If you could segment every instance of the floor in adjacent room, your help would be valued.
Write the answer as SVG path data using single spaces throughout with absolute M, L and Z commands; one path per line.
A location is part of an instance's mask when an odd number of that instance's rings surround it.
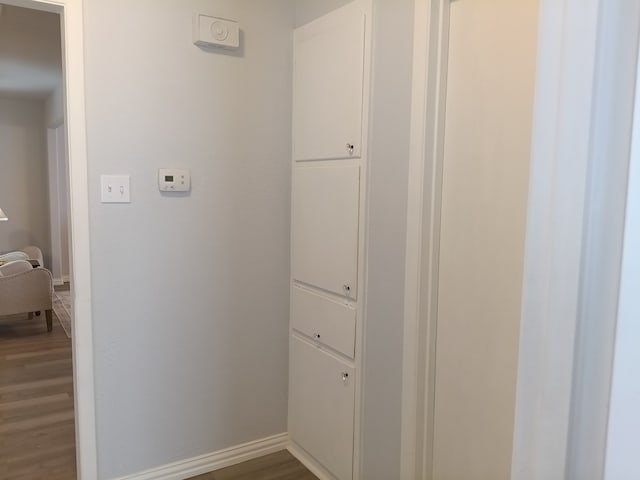
M 64 332 L 55 314 L 53 318 L 53 329 L 51 333 L 47 333 L 45 317 L 43 313 L 30 319 L 25 315 L 0 317 L 0 478 L 4 480 L 72 480 L 76 478 L 75 455 L 75 438 L 71 341 Z

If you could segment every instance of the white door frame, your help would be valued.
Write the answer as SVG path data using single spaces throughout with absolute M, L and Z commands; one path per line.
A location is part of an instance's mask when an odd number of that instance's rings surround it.
M 441 200 L 444 135 L 449 24 L 449 0 L 416 0 L 414 14 L 414 38 L 412 91 L 406 257 L 402 407 L 401 422 L 401 479 L 430 479 L 432 458 L 435 369 L 435 351 Z
M 61 30 L 63 37 L 63 49 L 66 123 L 69 160 L 69 173 L 71 245 L 71 275 L 73 283 L 73 310 L 74 316 L 72 338 L 74 380 L 76 436 L 76 451 L 78 479 L 92 480 L 97 478 L 97 459 L 95 413 L 93 339 L 91 305 L 91 279 L 88 182 L 86 136 L 84 67 L 83 0 L 3 0 L 3 3 L 23 7 L 61 13 Z
M 621 257 L 636 69 L 637 44 L 640 33 L 640 6 L 635 2 L 609 2 L 605 0 L 540 0 L 540 25 L 529 204 L 512 473 L 513 480 L 600 479 L 603 472 Z M 442 144 L 449 0 L 415 0 L 413 98 L 407 242 L 402 427 L 402 478 L 430 479 L 433 426 L 433 360 L 437 302 L 437 269 L 442 161 Z

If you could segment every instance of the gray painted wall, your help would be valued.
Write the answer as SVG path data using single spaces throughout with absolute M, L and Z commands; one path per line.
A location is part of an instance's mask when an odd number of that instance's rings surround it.
M 0 252 L 16 250 L 28 245 L 36 245 L 41 248 L 48 266 L 50 258 L 50 245 L 47 174 L 46 141 L 44 122 L 44 107 L 42 101 L 0 98 L 0 206 L 9 217 L 9 221 L 0 223 Z
M 88 144 L 99 477 L 105 480 L 287 431 L 291 86 L 293 6 L 289 0 L 194 0 L 169 2 L 116 0 L 85 0 L 86 76 Z M 193 11 L 239 20 L 243 32 L 241 53 L 205 52 L 191 44 Z M 100 204 L 99 181 L 100 174 L 131 174 L 131 205 Z M 192 169 L 191 195 L 161 195 L 157 187 L 157 168 L 171 166 Z
M 111 0 L 87 0 L 85 8 L 89 167 L 98 437 L 100 478 L 112 478 L 286 431 L 287 399 L 291 70 L 291 29 L 348 2 L 231 0 L 170 2 Z M 371 133 L 369 282 L 364 457 L 364 478 L 397 478 L 399 467 L 403 297 L 413 1 L 375 0 L 374 77 Z M 244 33 L 242 55 L 203 52 L 191 44 L 191 13 L 197 11 L 239 20 Z M 157 167 L 180 166 L 192 169 L 193 187 L 189 196 L 167 197 L 157 192 Z M 131 173 L 132 199 L 131 205 L 104 205 L 99 202 L 99 175 Z
M 367 275 L 366 337 L 365 342 L 364 402 L 363 477 L 368 480 L 386 480 L 400 478 L 401 401 L 406 225 L 408 182 L 409 145 L 414 2 L 410 0 L 374 0 L 372 113 L 370 123 L 369 194 L 369 233 Z
M 45 102 L 45 121 L 48 128 L 56 128 L 64 123 L 64 93 L 62 84 L 60 84 L 50 93 Z
M 0 93 L 3 97 L 30 98 L 43 100 L 62 82 L 60 18 L 58 14 L 13 6 L 4 5 L 0 19 L 0 70 L 3 74 L 0 78 Z

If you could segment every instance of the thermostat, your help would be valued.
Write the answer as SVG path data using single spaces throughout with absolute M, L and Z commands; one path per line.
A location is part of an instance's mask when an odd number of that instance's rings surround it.
M 177 169 L 158 169 L 158 183 L 160 191 L 171 192 L 184 192 L 190 190 L 190 174 L 189 170 Z

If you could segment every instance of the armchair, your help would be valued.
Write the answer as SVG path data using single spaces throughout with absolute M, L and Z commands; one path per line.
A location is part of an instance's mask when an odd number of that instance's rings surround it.
M 47 331 L 52 331 L 52 305 L 53 285 L 52 276 L 48 269 L 40 268 L 33 268 L 30 262 L 23 260 L 15 260 L 0 266 L 0 316 L 31 312 L 44 310 L 46 319 Z

